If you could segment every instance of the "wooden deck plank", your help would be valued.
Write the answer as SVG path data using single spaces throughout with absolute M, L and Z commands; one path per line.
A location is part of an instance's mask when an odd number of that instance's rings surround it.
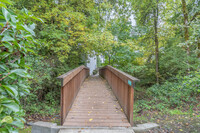
M 89 122 L 91 123 L 87 122 L 81 122 L 83 123 L 77 122 L 73 123 L 71 122 L 67 122 L 62 125 L 66 126 L 70 126 L 83 127 L 130 127 L 130 124 L 128 123 L 123 122 L 119 123 L 112 123 L 114 122 L 110 123 L 105 123 L 97 122 L 99 123 Z
M 96 126 L 101 127 L 129 127 L 131 126 L 126 117 L 117 100 L 107 83 L 106 81 L 99 77 L 89 77 L 83 84 L 81 87 L 79 92 L 67 116 L 63 125 L 68 126 L 79 126 L 92 127 Z

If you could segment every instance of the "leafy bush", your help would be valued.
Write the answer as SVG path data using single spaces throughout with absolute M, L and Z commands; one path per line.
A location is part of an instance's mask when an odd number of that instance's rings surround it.
M 0 57 L 0 82 L 1 80 L 0 89 L 0 132 L 2 133 L 13 132 L 17 132 L 17 128 L 23 128 L 25 120 L 21 117 L 25 114 L 20 104 L 20 98 L 25 95 L 29 93 L 29 88 L 30 88 L 27 84 L 27 80 L 31 77 L 27 71 L 31 68 L 25 64 L 25 57 L 28 52 L 32 52 L 33 45 L 34 41 L 33 37 L 34 33 L 35 24 L 31 23 L 27 24 L 22 20 L 29 17 L 34 18 L 25 8 L 20 14 L 16 14 L 10 10 L 5 8 L 5 4 L 1 8 L 0 15 L 1 20 L 0 25 L 0 42 L 1 42 L 0 46 L 1 50 Z
M 147 89 L 147 94 L 152 96 L 152 102 L 153 104 L 157 104 L 161 103 L 166 106 L 164 107 L 174 108 L 178 106 L 185 106 L 188 104 L 190 105 L 198 103 L 198 101 L 197 99 L 200 93 L 200 72 L 196 71 L 195 71 L 186 76 L 182 77 L 183 78 L 179 77 L 178 78 L 177 82 L 166 82 L 162 85 L 155 85 Z M 158 109 L 160 109 L 159 106 Z
M 74 67 L 69 67 L 67 63 L 63 63 L 61 62 L 57 59 L 51 59 L 53 58 L 48 59 L 40 55 L 34 56 L 35 55 L 30 55 L 25 58 L 28 60 L 28 64 L 33 68 L 30 72 L 33 77 L 29 82 L 30 85 L 32 89 L 30 94 L 22 99 L 23 107 L 25 110 L 27 114 L 35 114 L 44 115 L 46 111 L 46 115 L 53 114 L 59 110 L 60 94 L 60 81 L 56 78 L 60 75 L 65 73 L 73 68 Z

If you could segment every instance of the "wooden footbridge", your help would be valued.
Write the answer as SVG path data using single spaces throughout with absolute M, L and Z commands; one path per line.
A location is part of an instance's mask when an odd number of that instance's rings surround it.
M 84 127 L 131 127 L 133 124 L 133 113 L 134 91 L 134 84 L 139 80 L 111 66 L 106 66 L 98 70 L 100 76 L 89 76 L 89 67 L 81 66 L 64 74 L 58 77 L 61 81 L 61 123 L 63 126 Z

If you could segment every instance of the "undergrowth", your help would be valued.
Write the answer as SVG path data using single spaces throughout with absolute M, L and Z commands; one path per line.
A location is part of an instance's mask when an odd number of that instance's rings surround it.
M 140 88 L 136 88 L 136 93 L 135 106 L 139 107 L 137 108 L 138 111 L 142 109 L 151 110 L 155 110 L 162 111 L 168 109 L 183 108 L 187 108 L 191 113 L 193 109 L 193 108 L 198 105 L 200 96 L 200 74 L 197 70 L 196 72 L 190 73 L 189 75 L 182 77 L 178 76 L 176 81 L 172 82 L 170 82 L 166 81 L 165 83 L 158 85 L 159 84 L 154 85 L 149 88 L 145 89 Z M 141 95 L 142 92 L 142 97 L 137 95 Z M 138 99 L 136 98 L 139 97 Z

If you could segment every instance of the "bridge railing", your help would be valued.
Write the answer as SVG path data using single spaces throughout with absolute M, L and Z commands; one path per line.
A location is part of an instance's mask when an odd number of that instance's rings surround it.
M 86 67 L 82 65 L 82 66 L 76 68 L 58 77 L 57 78 L 61 80 L 61 124 L 62 126 L 68 113 L 79 91 L 81 85 L 85 79 L 85 78 L 89 76 L 89 68 Z
M 131 125 L 133 125 L 133 112 L 134 94 L 134 88 L 135 82 L 140 81 L 136 78 L 132 77 L 132 76 L 125 73 L 113 67 L 108 65 L 108 66 L 103 67 L 99 69 L 99 75 L 106 79 L 111 87 L 121 106 Z

